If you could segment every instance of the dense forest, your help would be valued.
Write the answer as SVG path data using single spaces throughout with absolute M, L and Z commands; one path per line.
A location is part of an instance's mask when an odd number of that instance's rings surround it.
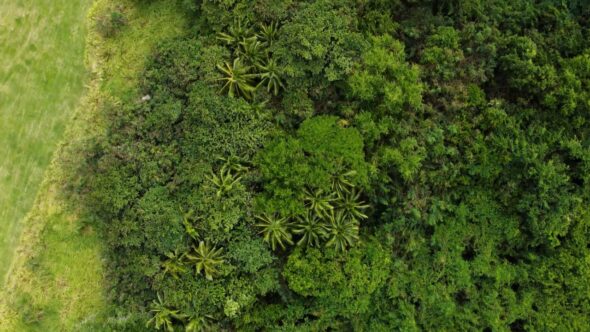
M 114 303 L 108 329 L 119 331 L 261 331 L 585 331 L 590 323 L 590 8 L 583 0 L 180 0 L 191 23 L 182 37 L 161 42 L 150 54 L 135 96 L 121 103 L 102 103 L 108 130 L 90 146 L 78 183 L 89 215 L 105 240 L 110 302 Z M 114 38 L 125 25 L 124 13 L 115 10 L 100 23 L 104 38 Z

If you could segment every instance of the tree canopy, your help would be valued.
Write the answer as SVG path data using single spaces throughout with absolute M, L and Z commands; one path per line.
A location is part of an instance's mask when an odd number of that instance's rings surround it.
M 152 51 L 138 90 L 152 97 L 103 106 L 110 128 L 88 152 L 90 169 L 82 175 L 88 210 L 101 228 L 106 244 L 112 300 L 115 305 L 113 330 L 157 329 L 174 330 L 391 331 L 395 330 L 584 331 L 590 326 L 590 97 L 590 7 L 585 1 L 479 0 L 346 0 L 183 1 L 194 23 L 182 38 L 166 41 Z

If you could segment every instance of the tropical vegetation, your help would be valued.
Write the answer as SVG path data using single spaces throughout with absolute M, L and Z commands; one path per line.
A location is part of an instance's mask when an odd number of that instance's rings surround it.
M 586 331 L 590 325 L 590 211 L 590 6 L 584 1 L 538 0 L 254 0 L 184 1 L 178 3 L 189 22 L 179 37 L 162 39 L 148 54 L 128 98 L 102 100 L 100 111 L 107 128 L 87 145 L 70 190 L 82 198 L 82 212 L 102 236 L 109 301 L 113 305 L 104 329 L 122 331 L 162 330 L 167 331 L 465 331 Z M 107 17 L 116 31 L 101 35 L 106 40 L 125 36 L 125 8 Z

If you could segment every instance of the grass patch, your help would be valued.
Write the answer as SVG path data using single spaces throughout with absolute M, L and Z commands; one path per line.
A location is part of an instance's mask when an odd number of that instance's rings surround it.
M 4 275 L 9 266 L 22 226 L 20 222 L 32 205 L 44 173 L 58 142 L 62 138 L 65 126 L 84 91 L 84 81 L 87 75 L 83 64 L 85 29 L 84 19 L 91 1 L 43 0 L 0 0 L 0 76 L 0 150 L 0 228 L 0 277 Z
M 151 50 L 158 41 L 180 35 L 185 31 L 186 27 L 182 19 L 183 12 L 176 6 L 166 1 L 159 1 L 137 4 L 135 1 L 116 1 L 116 5 L 110 1 L 104 1 L 99 5 L 94 7 L 89 16 L 94 28 L 90 40 L 91 46 L 99 51 L 100 62 L 94 65 L 100 67 L 99 78 L 101 82 L 101 90 L 104 96 L 120 100 L 137 97 L 138 75 L 143 69 L 147 60 L 151 54 Z M 113 13 L 121 13 L 126 23 L 117 34 L 110 38 L 101 38 L 100 33 L 96 31 L 97 23 L 102 21 L 106 17 L 111 17 Z
M 89 33 L 87 38 L 86 65 L 92 76 L 85 96 L 74 114 L 62 116 L 69 121 L 62 144 L 58 148 L 39 188 L 36 200 L 22 224 L 21 236 L 3 289 L 0 293 L 0 331 L 104 331 L 104 314 L 109 308 L 105 300 L 105 281 L 102 268 L 101 243 L 97 233 L 80 218 L 76 198 L 63 195 L 63 188 L 72 184 L 71 172 L 83 162 L 83 146 L 95 136 L 102 134 L 100 107 L 104 102 L 115 103 L 137 96 L 135 86 L 144 63 L 154 45 L 164 39 L 174 37 L 184 31 L 185 24 L 181 19 L 179 10 L 165 1 L 157 1 L 144 5 L 137 5 L 132 1 L 96 0 L 88 13 Z M 100 17 L 111 14 L 114 9 L 125 16 L 125 23 L 118 32 L 104 39 L 96 30 L 96 23 Z M 4 248 L 7 252 L 16 245 L 17 241 L 13 241 Z M 8 8 L 5 0 L 0 0 L 0 9 Z M 61 1 L 51 2 L 43 0 L 48 3 L 60 7 Z M 28 90 L 15 93 L 25 95 L 34 93 Z M 16 160 L 6 164 L 17 169 Z M 13 238 L 20 232 L 10 229 Z M 23 206 L 19 214 L 24 214 L 27 208 Z M 2 193 L 13 201 L 12 196 Z M 41 165 L 37 163 L 41 175 Z

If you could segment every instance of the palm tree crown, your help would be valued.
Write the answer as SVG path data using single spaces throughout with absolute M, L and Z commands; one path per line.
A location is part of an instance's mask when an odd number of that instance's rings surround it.
M 218 273 L 217 266 L 222 264 L 224 261 L 222 253 L 223 249 L 209 246 L 205 242 L 201 241 L 197 247 L 193 246 L 193 250 L 190 254 L 186 254 L 186 256 L 195 266 L 195 270 L 197 274 L 201 274 L 201 272 L 204 272 L 205 276 L 208 280 L 212 280 L 214 275 Z
M 172 275 L 176 279 L 178 279 L 178 275 L 187 271 L 184 260 L 184 255 L 175 250 L 166 254 L 167 259 L 161 264 L 164 269 L 164 274 L 168 274 Z
M 329 247 L 332 246 L 339 252 L 343 251 L 348 247 L 354 245 L 358 240 L 359 226 L 357 220 L 346 218 L 342 212 L 338 210 L 338 212 L 329 214 L 328 220 L 329 222 L 327 226 L 328 230 L 328 241 L 325 245 Z
M 353 170 L 338 174 L 332 177 L 332 190 L 337 193 L 340 194 L 346 193 L 355 187 L 355 186 L 352 180 L 353 177 L 357 172 Z
M 301 235 L 301 239 L 297 243 L 298 245 L 315 246 L 319 246 L 321 240 L 327 236 L 327 227 L 313 212 L 309 212 L 301 216 L 299 216 L 295 224 L 293 229 L 293 233 Z
M 260 222 L 254 226 L 261 228 L 260 234 L 262 234 L 265 241 L 270 243 L 273 250 L 277 249 L 276 248 L 277 244 L 283 249 L 285 249 L 285 243 L 289 244 L 293 244 L 292 237 L 290 231 L 291 225 L 287 218 L 279 218 L 275 216 L 271 216 L 265 214 L 256 217 Z
M 239 18 L 229 27 L 229 31 L 226 33 L 222 32 L 217 34 L 217 39 L 218 39 L 224 42 L 235 50 L 239 49 L 238 48 L 240 43 L 244 41 L 244 40 L 253 36 L 253 32 L 248 23 L 244 23 Z
M 152 302 L 150 312 L 154 315 L 151 319 L 146 322 L 146 327 L 153 326 L 158 330 L 162 329 L 168 332 L 174 332 L 174 324 L 173 320 L 181 320 L 185 318 L 185 315 L 181 314 L 179 310 L 172 309 L 167 307 L 164 303 L 159 293 L 157 299 Z
M 280 89 L 285 88 L 281 80 L 279 73 L 279 68 L 275 60 L 270 58 L 263 64 L 258 64 L 257 66 L 259 70 L 259 76 L 261 80 L 258 86 L 262 86 L 266 85 L 268 92 L 272 92 L 275 96 L 278 95 Z
M 303 199 L 307 208 L 315 213 L 319 216 L 323 216 L 329 214 L 334 208 L 332 204 L 335 200 L 335 193 L 325 194 L 322 189 L 318 189 L 314 191 L 309 190 L 305 188 Z
M 252 83 L 253 79 L 258 75 L 250 73 L 251 67 L 243 64 L 242 60 L 238 57 L 234 59 L 232 64 L 225 62 L 223 66 L 217 64 L 217 67 L 224 75 L 220 80 L 225 82 L 221 89 L 222 93 L 226 91 L 230 97 L 239 97 L 241 96 L 250 101 L 256 88 Z
M 268 47 L 272 46 L 274 42 L 278 39 L 279 33 L 279 26 L 277 22 L 272 22 L 269 24 L 260 24 L 260 29 L 258 34 L 257 35 L 258 38 Z
M 342 212 L 345 218 L 352 219 L 366 219 L 369 217 L 363 213 L 363 210 L 368 208 L 370 206 L 364 202 L 360 200 L 360 192 L 353 190 L 339 195 L 338 203 L 338 207 Z
M 216 193 L 217 197 L 221 197 L 224 194 L 232 190 L 237 183 L 241 180 L 241 177 L 236 174 L 232 174 L 231 170 L 226 164 L 220 169 L 219 174 L 213 174 L 207 178 L 212 182 L 215 189 L 216 189 Z

